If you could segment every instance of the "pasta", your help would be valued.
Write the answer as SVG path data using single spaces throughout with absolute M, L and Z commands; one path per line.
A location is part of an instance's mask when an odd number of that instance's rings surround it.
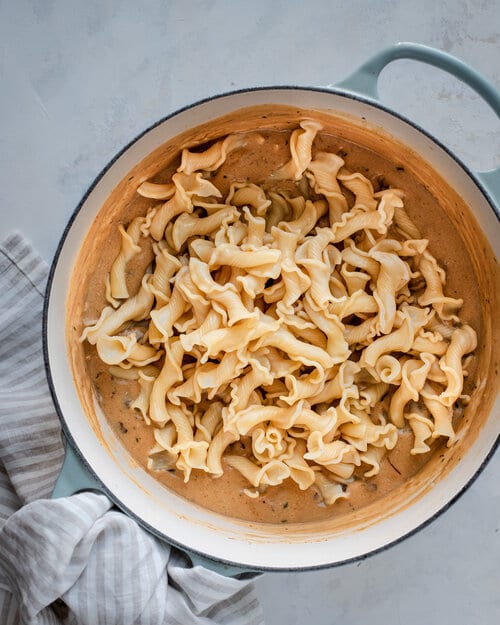
M 349 497 L 350 482 L 375 476 L 405 431 L 413 436 L 412 456 L 430 453 L 439 438 L 451 446 L 456 439 L 453 407 L 464 401 L 465 360 L 477 347 L 476 331 L 459 319 L 463 300 L 446 296 L 446 275 L 404 208 L 404 191 L 390 188 L 375 192 L 372 184 L 362 173 L 348 170 L 341 155 L 314 149 L 321 126 L 316 120 L 306 119 L 291 134 L 288 161 L 269 173 L 270 186 L 245 180 L 229 181 L 223 190 L 216 183 L 216 174 L 229 155 L 245 147 L 245 134 L 230 135 L 203 151 L 183 149 L 178 169 L 167 183 L 142 182 L 136 192 L 153 201 L 146 214 L 119 226 L 121 248 L 105 279 L 106 305 L 99 318 L 85 328 L 80 338 L 91 343 L 114 377 L 135 382 L 139 391 L 131 404 L 155 435 L 147 466 L 151 471 L 178 470 L 187 482 L 197 470 L 219 479 L 229 467 L 247 481 L 247 496 L 257 500 L 266 489 L 290 480 L 301 490 L 316 489 L 327 506 Z M 155 255 L 136 294 L 128 293 L 127 264 L 145 247 L 146 239 Z

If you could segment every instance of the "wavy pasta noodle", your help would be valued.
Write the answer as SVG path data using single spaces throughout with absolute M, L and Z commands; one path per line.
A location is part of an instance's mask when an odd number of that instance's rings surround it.
M 105 291 L 109 304 L 84 329 L 80 339 L 92 345 L 115 379 L 136 389 L 129 406 L 155 437 L 148 456 L 148 470 L 179 472 L 186 483 L 202 472 L 217 479 L 230 470 L 245 480 L 247 501 L 258 502 L 267 490 L 288 481 L 301 491 L 313 489 L 326 506 L 350 498 L 351 483 L 376 477 L 403 436 L 413 436 L 407 456 L 429 455 L 440 439 L 450 446 L 456 439 L 456 412 L 464 402 L 465 361 L 477 347 L 476 331 L 459 317 L 463 300 L 446 295 L 447 276 L 406 210 L 404 190 L 388 187 L 376 192 L 371 180 L 359 171 L 350 171 L 343 156 L 315 147 L 323 127 L 313 119 L 305 119 L 291 132 L 288 158 L 269 170 L 266 182 L 217 175 L 227 159 L 245 158 L 246 134 L 232 134 L 206 147 L 183 148 L 177 170 L 165 182 L 142 181 L 137 190 L 143 202 L 152 201 L 143 214 L 117 227 L 122 245 L 106 276 Z M 127 266 L 148 245 L 154 257 L 135 293 L 128 293 Z M 259 135 L 259 145 L 265 146 L 266 135 Z

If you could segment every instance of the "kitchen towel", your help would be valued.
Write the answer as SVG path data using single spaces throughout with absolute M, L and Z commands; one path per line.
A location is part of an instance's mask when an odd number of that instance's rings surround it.
M 0 625 L 164 625 L 256 625 L 264 622 L 252 580 L 228 578 L 199 566 L 193 566 L 186 554 L 158 540 L 116 509 L 105 495 L 87 492 L 55 500 L 49 498 L 62 464 L 64 454 L 60 428 L 45 377 L 42 349 L 42 306 L 48 271 L 46 264 L 18 233 L 7 238 L 0 248 Z

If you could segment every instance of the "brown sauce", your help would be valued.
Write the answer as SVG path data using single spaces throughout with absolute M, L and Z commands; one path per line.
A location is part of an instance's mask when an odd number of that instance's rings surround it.
M 429 459 L 442 454 L 442 444 L 436 443 L 428 454 L 413 456 L 408 453 L 414 443 L 410 429 L 401 431 L 398 444 L 383 460 L 379 475 L 365 480 L 360 472 L 357 480 L 348 485 L 349 497 L 329 506 L 323 505 L 315 486 L 303 492 L 289 479 L 282 486 L 271 487 L 258 499 L 249 498 L 242 491 L 250 485 L 238 472 L 227 466 L 222 478 L 215 479 L 200 471 L 194 471 L 189 482 L 185 484 L 179 472 L 153 472 L 153 476 L 170 489 L 200 505 L 222 514 L 239 518 L 270 523 L 297 523 L 343 516 L 379 500 L 407 482 Z M 478 280 L 464 248 L 460 235 L 429 188 L 406 168 L 406 163 L 387 158 L 382 154 L 335 135 L 329 128 L 315 139 L 313 151 L 327 151 L 340 154 L 350 170 L 362 173 L 372 181 L 375 188 L 396 187 L 405 191 L 405 208 L 430 243 L 429 249 L 447 273 L 446 294 L 452 297 L 464 297 L 464 305 L 460 314 L 462 320 L 470 324 L 481 337 L 482 330 L 481 308 L 476 297 L 470 295 L 479 292 Z M 100 361 L 93 347 L 85 343 L 87 370 L 102 408 L 117 437 L 140 465 L 146 467 L 148 452 L 154 443 L 151 429 L 129 405 L 139 392 L 138 383 L 114 378 L 108 373 L 108 367 Z M 249 181 L 271 189 L 269 174 L 288 160 L 290 129 L 269 129 L 251 134 L 244 154 L 234 151 L 211 179 L 225 196 L 232 181 Z M 102 248 L 87 286 L 83 316 L 86 322 L 96 319 L 106 303 L 104 296 L 104 278 L 121 246 L 116 227 L 118 223 L 127 223 L 134 217 L 144 213 L 155 202 L 134 194 L 119 215 L 114 215 L 108 228 L 106 244 Z M 143 252 L 127 268 L 129 291 L 134 293 L 153 254 L 146 244 Z M 168 181 L 179 162 L 177 157 L 153 177 L 154 182 Z M 475 379 L 475 363 L 469 367 L 464 393 L 471 392 Z

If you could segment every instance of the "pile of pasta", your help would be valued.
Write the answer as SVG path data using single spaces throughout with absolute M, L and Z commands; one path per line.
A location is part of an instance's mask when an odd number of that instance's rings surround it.
M 402 429 L 410 427 L 415 438 L 411 454 L 426 454 L 433 440 L 444 437 L 449 447 L 455 440 L 453 418 L 455 402 L 463 402 L 464 357 L 476 348 L 476 331 L 461 322 L 458 313 L 463 301 L 444 295 L 445 274 L 404 209 L 402 190 L 391 188 L 375 192 L 369 179 L 347 170 L 340 155 L 314 150 L 314 140 L 322 126 L 307 118 L 291 133 L 289 161 L 269 175 L 274 191 L 248 182 L 233 182 L 225 198 L 210 179 L 232 151 L 244 149 L 245 134 L 230 135 L 202 152 L 183 149 L 179 168 L 167 184 L 142 183 L 137 193 L 155 200 L 146 214 L 119 228 L 122 245 L 106 281 L 108 303 L 97 321 L 83 330 L 82 339 L 91 343 L 115 376 L 137 380 L 141 390 L 133 405 L 153 430 L 156 443 L 149 456 L 149 469 L 179 469 L 187 482 L 195 469 L 220 477 L 228 465 L 242 474 L 250 484 L 245 494 L 256 498 L 267 488 L 291 478 L 302 491 L 316 484 L 326 505 L 350 494 L 346 485 L 355 478 L 377 475 L 384 455 L 396 446 Z M 126 264 L 142 250 L 139 243 L 144 236 L 153 240 L 154 260 L 135 295 L 127 292 Z M 280 181 L 295 181 L 296 194 L 276 191 Z M 236 442 L 245 442 L 245 453 L 238 452 Z

